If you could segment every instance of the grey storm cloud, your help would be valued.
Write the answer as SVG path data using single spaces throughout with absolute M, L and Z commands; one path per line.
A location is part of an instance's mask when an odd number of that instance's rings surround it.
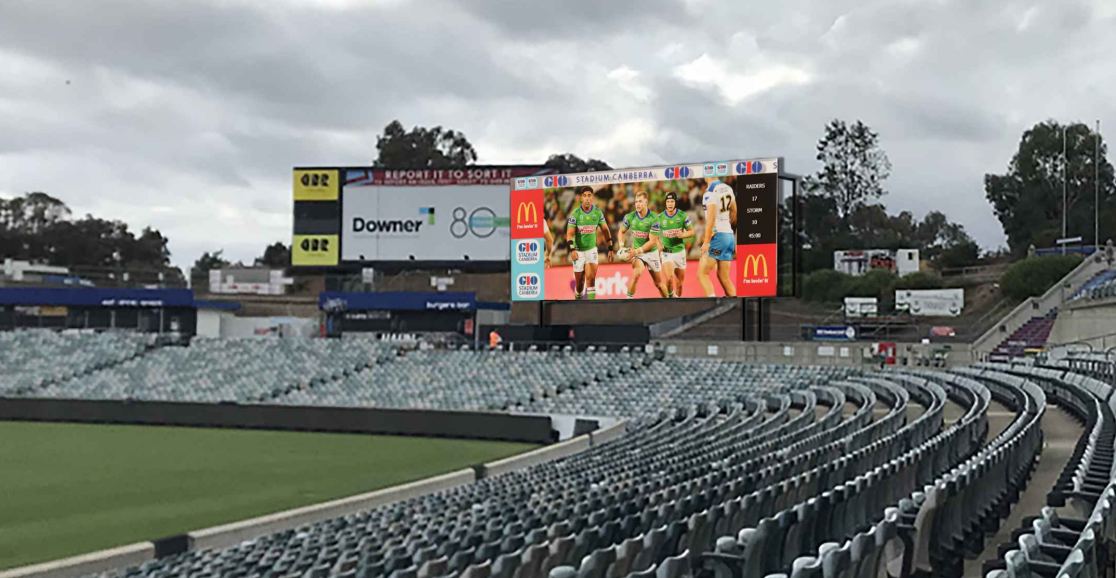
M 963 224 L 986 249 L 1003 244 L 1002 232 L 983 196 L 983 173 L 1004 171 L 1023 131 L 1041 120 L 1116 122 L 1116 70 L 1107 63 L 1116 47 L 1116 5 L 1109 0 L 1053 0 L 976 3 L 959 0 L 788 0 L 779 3 L 706 0 L 536 3 L 487 0 L 240 0 L 188 2 L 9 0 L 0 5 L 0 196 L 41 189 L 61 197 L 78 213 L 121 218 L 138 228 L 151 224 L 170 236 L 174 263 L 187 266 L 203 251 L 223 248 L 235 259 L 252 260 L 268 243 L 290 237 L 290 168 L 297 165 L 358 165 L 372 162 L 377 136 L 388 122 L 461 129 L 479 150 L 481 163 L 540 163 L 551 153 L 567 152 L 600 158 L 620 167 L 767 155 L 784 155 L 792 172 L 816 171 L 815 144 L 830 119 L 863 120 L 878 131 L 895 168 L 884 200 L 890 210 L 941 211 Z

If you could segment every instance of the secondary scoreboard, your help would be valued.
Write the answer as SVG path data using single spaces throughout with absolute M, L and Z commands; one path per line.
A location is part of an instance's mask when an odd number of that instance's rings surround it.
M 541 166 L 502 165 L 475 165 L 450 169 L 399 169 L 372 167 L 296 167 L 293 171 L 293 205 L 292 266 L 357 268 L 373 264 L 417 265 L 459 267 L 506 267 L 509 261 L 508 247 L 510 215 L 506 212 L 508 187 L 515 179 L 523 177 L 539 178 L 555 171 Z

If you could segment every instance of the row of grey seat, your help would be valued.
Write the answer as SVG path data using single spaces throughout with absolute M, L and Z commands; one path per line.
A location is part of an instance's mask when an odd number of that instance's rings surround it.
M 1110 388 L 1099 380 L 1073 372 L 1020 365 L 982 364 L 975 368 L 959 368 L 956 373 L 981 380 L 997 400 L 1016 411 L 1017 416 L 1010 426 L 986 447 L 924 489 L 885 511 L 882 519 L 869 533 L 856 535 L 849 542 L 823 544 L 816 557 L 797 558 L 785 576 L 875 576 L 877 571 L 886 571 L 889 576 L 962 576 L 964 559 L 976 559 L 984 548 L 984 536 L 995 532 L 1025 484 L 1042 447 L 1041 421 L 1048 397 L 1061 406 L 1091 419 L 1080 448 L 1047 498 L 1052 505 L 1062 505 L 1068 497 L 1087 513 L 1087 519 L 1067 519 L 1048 506 L 1039 515 L 1025 518 L 1027 528 L 1013 534 L 1013 543 L 1000 548 L 1001 560 L 984 564 L 990 578 L 1045 576 L 1108 576 L 1113 566 L 1112 538 L 1116 527 L 1111 517 L 1116 488 L 1113 482 L 1112 417 Z M 878 547 L 885 544 L 893 519 L 898 522 L 903 554 L 882 562 L 873 557 L 873 542 Z
M 1048 399 L 1091 419 L 1077 456 L 1051 492 L 1052 499 L 1066 498 L 1086 509 L 1079 521 L 1046 509 L 1003 555 L 1003 573 L 1030 568 L 1085 576 L 1110 559 L 1106 536 L 1116 531 L 1108 519 L 1115 494 L 1112 448 L 1116 399 L 1107 383 L 1079 374 L 1083 367 L 985 364 L 948 373 L 910 371 L 857 375 L 846 369 L 760 366 L 713 360 L 654 359 L 643 354 L 552 352 L 414 352 L 398 358 L 394 349 L 377 347 L 336 356 L 327 344 L 270 340 L 200 341 L 189 348 L 155 348 L 152 342 L 122 334 L 99 338 L 21 331 L 0 354 L 16 366 L 33 351 L 86 351 L 69 369 L 40 379 L 33 364 L 6 393 L 49 395 L 80 389 L 85 396 L 114 396 L 104 385 L 130 372 L 145 378 L 126 395 L 147 389 L 189 396 L 175 372 L 169 357 L 208 357 L 223 348 L 232 365 L 270 347 L 293 347 L 290 362 L 300 374 L 291 387 L 277 371 L 261 385 L 224 387 L 216 397 L 249 391 L 267 402 L 348 404 L 356 400 L 348 392 L 330 398 L 332 385 L 351 382 L 365 396 L 412 375 L 418 398 L 431 407 L 480 408 L 635 416 L 625 437 L 583 454 L 363 514 L 264 537 L 228 550 L 194 552 L 123 571 L 121 575 L 360 576 L 541 578 L 553 573 L 597 578 L 656 573 L 660 576 L 868 576 L 885 570 L 897 576 L 928 574 L 959 577 L 963 559 L 973 558 L 1021 490 L 1041 449 L 1041 421 Z M 1017 418 L 997 438 L 983 446 L 991 398 L 1014 410 Z M 943 429 L 946 399 L 962 405 L 966 415 Z M 906 407 L 914 400 L 926 411 L 906 424 Z M 1113 374 L 1094 358 L 1087 367 Z M 887 411 L 874 420 L 877 404 Z
M 420 560 L 441 552 L 427 563 L 442 557 L 448 571 L 451 565 L 481 566 L 522 540 L 521 548 L 540 546 L 538 540 L 550 536 L 557 547 L 547 557 L 555 567 L 581 552 L 572 549 L 578 543 L 583 551 L 600 540 L 611 541 L 621 533 L 638 530 L 651 532 L 656 521 L 677 521 L 692 513 L 695 484 L 705 491 L 744 492 L 742 480 L 727 485 L 719 483 L 729 474 L 744 475 L 746 469 L 753 484 L 778 473 L 777 469 L 762 471 L 762 465 L 796 466 L 776 460 L 771 451 L 776 443 L 791 440 L 807 444 L 826 425 L 844 421 L 840 414 L 846 399 L 840 388 L 828 387 L 794 392 L 743 388 L 737 399 L 727 399 L 720 405 L 691 408 L 687 413 L 668 412 L 633 424 L 632 430 L 618 441 L 568 459 L 473 484 L 467 488 L 370 512 L 363 519 L 337 521 L 348 529 L 351 521 L 364 529 L 365 547 L 347 553 L 364 553 L 365 557 L 349 558 L 349 563 L 364 560 L 363 575 L 377 575 L 404 569 L 396 567 L 416 560 L 399 556 L 409 545 Z M 849 385 L 857 391 L 868 419 L 874 398 L 866 387 Z M 817 422 L 814 408 L 820 399 L 831 406 L 825 417 Z M 301 532 L 315 535 L 326 530 L 329 523 Z M 414 523 L 415 517 L 436 518 L 428 523 Z M 790 405 L 799 406 L 801 413 L 791 418 Z M 296 533 L 272 539 L 284 541 L 296 538 Z M 335 563 L 346 564 L 338 549 Z M 614 510 L 623 502 L 625 516 Z M 430 547 L 414 547 L 425 540 L 429 541 Z M 603 499 L 617 503 L 605 509 Z M 398 539 L 397 546 L 385 543 L 392 538 Z M 443 538 L 424 537 L 427 531 Z M 431 567 L 422 572 L 431 576 Z
M 142 355 L 155 344 L 155 336 L 130 332 L 97 332 L 70 330 L 63 332 L 39 329 L 0 332 L 0 396 L 21 394 L 38 390 L 57 383 L 63 383 L 86 376 L 100 369 L 113 366 Z
M 951 558 L 941 537 L 953 535 L 966 527 L 965 510 L 986 497 L 979 493 L 979 479 L 972 479 L 973 494 L 947 504 L 938 490 L 949 478 L 963 471 L 970 481 L 969 471 L 986 473 L 973 467 L 998 448 L 994 445 L 979 451 L 987 429 L 988 390 L 980 383 L 954 374 L 888 374 L 889 378 L 930 392 L 933 398 L 926 414 L 940 427 L 947 397 L 961 404 L 967 411 L 960 420 L 922 439 L 914 439 L 908 444 L 889 444 L 895 449 L 847 482 L 792 505 L 734 535 L 726 535 L 716 540 L 716 552 L 696 556 L 697 575 L 746 577 L 783 576 L 868 577 L 886 571 L 894 575 L 909 575 L 913 568 L 927 568 L 940 557 Z M 944 507 L 949 507 L 949 524 L 934 522 Z M 1008 431 L 997 439 L 1014 439 Z M 938 563 L 937 573 L 946 574 Z
M 1070 578 L 1110 576 L 1113 570 L 1116 533 L 1116 465 L 1113 458 L 1113 444 L 1116 433 L 1113 388 L 1096 377 L 1109 377 L 1114 374 L 1111 367 L 1100 367 L 1094 363 L 1068 371 L 1069 362 L 1065 361 L 1046 367 L 1023 364 L 979 364 L 983 370 L 1008 373 L 1037 382 L 1061 406 L 1085 424 L 1085 431 L 1057 482 L 1047 495 L 1047 506 L 1037 515 L 1024 518 L 1023 527 L 1012 533 L 1012 541 L 999 547 L 999 559 L 985 564 L 987 578 L 1050 576 Z M 1067 505 L 1079 513 L 1079 517 L 1060 516 L 1055 507 Z M 1082 370 L 1093 372 L 1097 376 L 1082 374 Z
M 740 563 L 762 572 L 797 563 L 796 556 L 827 541 L 848 538 L 876 523 L 875 513 L 959 462 L 975 449 L 986 427 L 987 389 L 957 375 L 944 382 L 918 375 L 887 374 L 846 379 L 803 389 L 740 383 L 736 396 L 633 420 L 624 437 L 576 455 L 429 496 L 267 536 L 224 550 L 194 552 L 154 561 L 113 575 L 176 576 L 393 576 L 397 578 L 445 576 L 532 578 L 572 573 L 588 578 L 657 574 L 666 577 L 701 572 L 706 556 L 735 556 L 718 550 L 744 532 Z M 945 402 L 950 393 L 966 405 L 967 417 L 943 430 Z M 913 398 L 926 410 L 907 424 L 907 405 Z M 876 533 L 894 537 L 900 521 L 896 510 L 889 524 Z M 775 539 L 772 524 L 790 531 Z
M 0 375 L 0 395 L 38 398 L 257 403 L 263 404 L 503 411 L 605 417 L 632 417 L 652 413 L 663 407 L 686 406 L 730 397 L 742 382 L 763 386 L 779 384 L 800 389 L 848 375 L 849 368 L 812 368 L 750 364 L 712 359 L 658 359 L 644 352 L 490 351 L 401 351 L 393 344 L 367 340 L 224 338 L 195 338 L 186 346 L 156 346 L 149 338 L 127 333 L 69 335 L 50 331 L 0 332 L 0 365 L 17 369 Z

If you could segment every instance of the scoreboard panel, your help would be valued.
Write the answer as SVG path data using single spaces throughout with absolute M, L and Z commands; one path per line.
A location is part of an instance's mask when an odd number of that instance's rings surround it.
M 779 242 L 782 210 L 779 184 L 781 158 L 765 158 L 554 175 L 541 178 L 517 178 L 510 193 L 512 281 L 512 300 L 553 301 L 557 300 L 686 297 L 779 297 Z M 718 198 L 722 204 L 729 202 L 726 187 L 731 188 L 737 211 L 731 234 L 710 239 L 714 271 L 729 261 L 731 282 L 723 282 L 711 271 L 712 289 L 699 278 L 703 233 L 712 225 L 705 222 L 704 198 Z M 637 256 L 644 264 L 607 258 L 620 235 L 624 235 L 624 245 L 630 252 L 657 237 L 658 249 Z M 544 233 L 550 233 L 555 250 L 546 253 Z M 586 190 L 594 194 L 588 206 L 584 204 Z M 735 254 L 730 258 L 717 257 L 729 254 L 735 241 Z M 677 277 L 677 288 L 670 286 L 672 277 Z M 586 262 L 571 257 L 586 254 Z M 730 205 L 718 209 L 731 213 Z M 667 273 L 682 270 L 684 274 Z

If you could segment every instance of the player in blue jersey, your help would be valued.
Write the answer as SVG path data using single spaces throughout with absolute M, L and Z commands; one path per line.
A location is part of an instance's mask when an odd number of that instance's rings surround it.
M 733 188 L 720 180 L 715 180 L 708 183 L 702 201 L 705 213 L 705 228 L 701 256 L 699 262 L 699 281 L 706 297 L 714 297 L 715 293 L 708 274 L 716 267 L 718 278 L 726 296 L 735 297 L 736 291 L 731 279 L 731 266 L 735 257 L 736 237 L 733 228 L 736 222 L 737 206 Z

